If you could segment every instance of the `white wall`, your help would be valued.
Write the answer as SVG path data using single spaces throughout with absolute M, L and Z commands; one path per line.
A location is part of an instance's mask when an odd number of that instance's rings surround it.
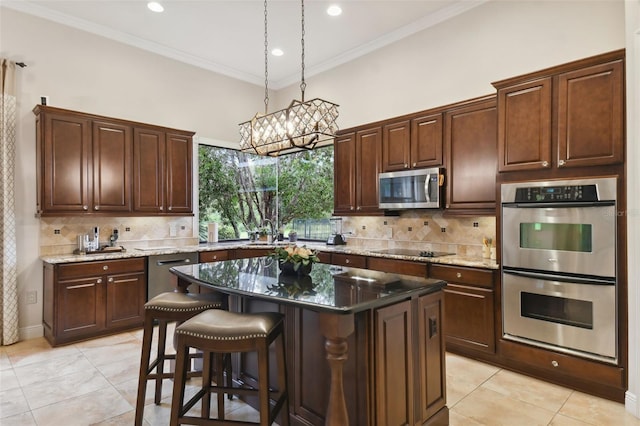
M 628 411 L 640 419 L 640 278 L 640 266 L 637 261 L 640 257 L 640 199 L 638 195 L 640 191 L 640 171 L 638 167 L 640 163 L 640 124 L 638 118 L 640 114 L 640 0 L 630 0 L 626 2 L 627 74 L 627 204 L 628 236 L 628 290 L 629 331 L 628 335 L 629 343 L 629 367 L 628 372 L 629 384 L 625 404 Z

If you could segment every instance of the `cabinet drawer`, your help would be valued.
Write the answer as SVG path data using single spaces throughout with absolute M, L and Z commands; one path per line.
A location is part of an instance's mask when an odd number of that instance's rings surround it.
M 327 252 L 317 252 L 317 256 L 320 262 L 322 263 L 326 263 L 330 264 L 331 262 L 331 253 Z
M 87 276 L 109 274 L 136 272 L 145 272 L 145 258 L 141 257 L 139 258 L 86 262 L 58 265 L 58 279 L 64 279 Z
M 229 258 L 229 252 L 226 250 L 221 250 L 219 251 L 213 251 L 203 252 L 199 253 L 199 262 L 202 263 L 221 261 L 228 260 Z
M 367 264 L 367 257 L 359 255 L 352 255 L 336 253 L 332 253 L 331 260 L 332 264 L 343 266 L 358 268 L 366 268 Z
M 430 264 L 429 277 L 443 280 L 449 282 L 479 286 L 489 288 L 493 288 L 493 271 L 474 268 L 458 267 Z
M 370 269 L 393 273 L 422 277 L 427 277 L 427 267 L 426 263 L 408 261 L 404 260 L 389 259 L 373 257 L 368 257 L 368 268 Z
M 273 252 L 273 248 L 241 248 L 235 250 L 235 254 L 234 258 L 237 259 L 260 257 L 266 256 Z

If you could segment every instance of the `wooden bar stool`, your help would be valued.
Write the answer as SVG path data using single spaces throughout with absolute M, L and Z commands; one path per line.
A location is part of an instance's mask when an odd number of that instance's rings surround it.
M 160 404 L 163 380 L 175 377 L 173 372 L 164 372 L 164 361 L 169 360 L 175 360 L 177 354 L 165 354 L 165 349 L 168 323 L 176 321 L 180 323 L 202 312 L 213 309 L 226 308 L 223 297 L 216 293 L 193 294 L 174 292 L 165 292 L 154 297 L 145 304 L 145 316 L 136 408 L 135 421 L 136 426 L 142 425 L 146 390 L 148 380 L 155 380 L 155 394 L 154 401 L 156 405 Z M 158 334 L 157 352 L 155 360 L 151 361 L 151 354 L 154 326 L 158 322 Z M 201 357 L 201 354 L 191 354 L 187 357 L 189 361 L 194 358 Z M 189 372 L 188 377 L 201 376 L 201 372 Z M 230 381 L 231 376 L 230 371 L 226 371 Z
M 258 424 L 262 426 L 271 425 L 281 412 L 281 426 L 289 426 L 289 412 L 284 337 L 284 315 L 277 313 L 236 313 L 223 310 L 209 310 L 193 317 L 176 328 L 177 352 L 170 425 L 175 426 L 183 423 L 203 425 Z M 221 362 L 224 355 L 238 352 L 257 352 L 258 362 L 258 387 L 224 385 L 221 368 L 216 373 L 215 385 L 212 384 L 212 359 L 215 353 L 216 363 Z M 239 395 L 259 395 L 260 424 L 225 419 L 224 393 Z M 203 352 L 203 366 L 202 387 L 188 402 L 184 403 L 189 348 L 197 348 Z M 269 347 L 277 338 L 279 342 L 275 348 L 278 369 L 277 380 L 277 390 L 269 389 Z M 217 393 L 217 419 L 210 418 L 211 393 Z M 187 412 L 200 400 L 202 400 L 201 417 L 188 416 Z

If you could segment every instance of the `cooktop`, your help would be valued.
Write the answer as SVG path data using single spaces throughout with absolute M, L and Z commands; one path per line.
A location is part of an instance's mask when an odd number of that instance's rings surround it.
M 438 257 L 450 255 L 454 255 L 455 253 L 442 252 L 438 251 L 424 250 L 409 249 L 401 248 L 394 248 L 390 249 L 374 250 L 376 252 L 388 254 L 405 256 L 424 257 Z

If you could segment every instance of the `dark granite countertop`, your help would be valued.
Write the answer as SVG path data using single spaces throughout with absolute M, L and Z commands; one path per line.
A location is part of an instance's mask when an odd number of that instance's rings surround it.
M 271 244 L 242 241 L 235 241 L 173 247 L 128 248 L 124 252 L 97 253 L 85 255 L 76 255 L 72 254 L 62 255 L 42 256 L 41 260 L 45 262 L 55 264 L 117 259 L 179 253 L 196 252 L 249 248 L 273 248 L 277 245 L 285 245 L 289 242 Z M 334 246 L 319 242 L 298 241 L 296 245 L 305 245 L 309 248 L 320 251 L 396 259 L 429 263 L 435 263 L 456 266 L 464 266 L 498 270 L 500 265 L 494 260 L 453 255 L 432 258 L 382 253 L 374 249 L 364 247 L 344 245 Z
M 411 297 L 438 291 L 446 285 L 445 281 L 368 270 L 316 263 L 308 276 L 287 275 L 281 272 L 277 261 L 269 257 L 258 257 L 182 266 L 171 268 L 172 273 L 183 279 L 221 292 L 292 305 L 316 311 L 349 314 L 391 304 Z

